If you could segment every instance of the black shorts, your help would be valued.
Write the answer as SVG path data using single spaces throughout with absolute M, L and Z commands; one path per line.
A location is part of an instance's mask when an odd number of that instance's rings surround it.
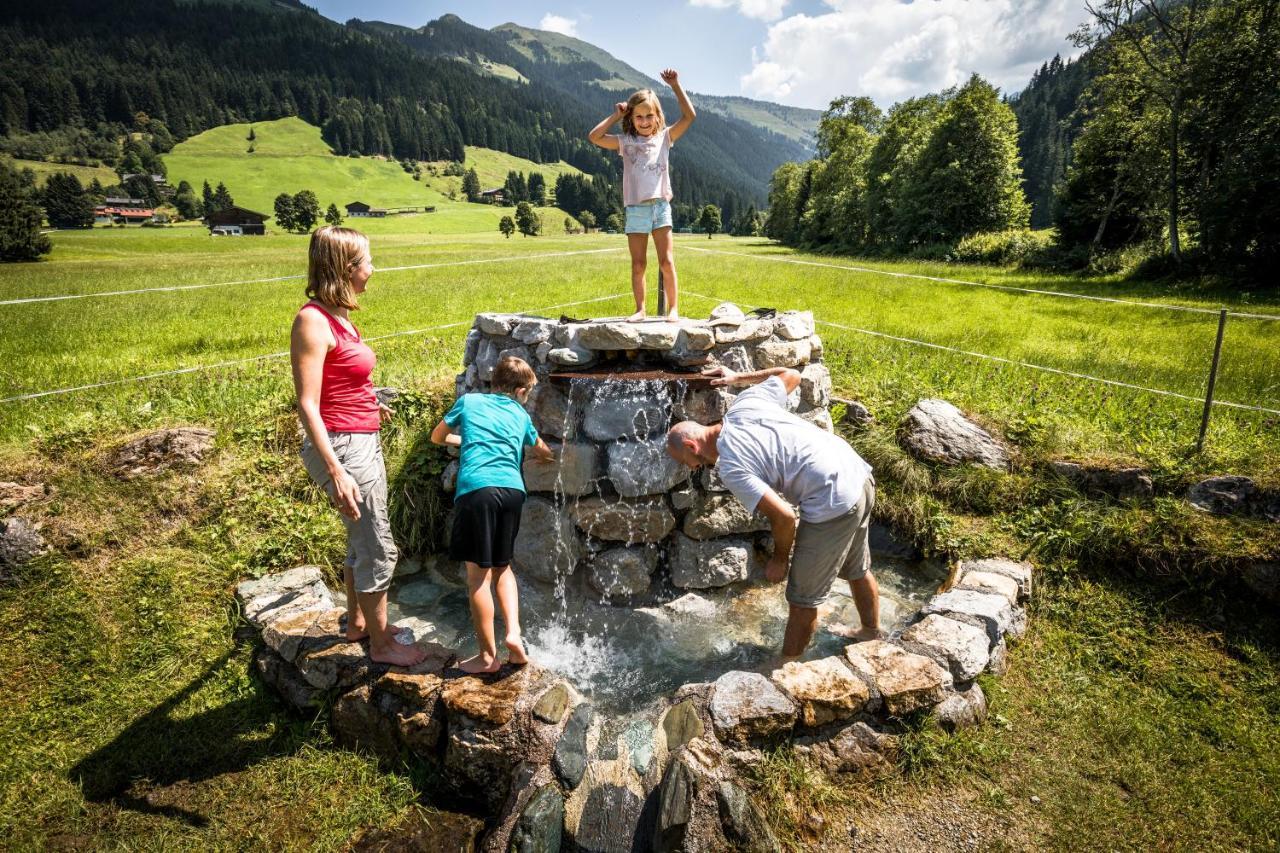
M 518 489 L 498 487 L 484 487 L 464 494 L 455 501 L 449 549 L 449 559 L 474 563 L 483 568 L 503 567 L 510 564 L 519 528 L 525 493 Z

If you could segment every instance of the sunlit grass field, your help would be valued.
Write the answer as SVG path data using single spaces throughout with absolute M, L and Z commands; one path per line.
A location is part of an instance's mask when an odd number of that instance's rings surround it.
M 1010 650 L 1011 673 L 985 682 L 993 715 L 979 730 L 950 737 L 919 727 L 906 733 L 903 766 L 872 786 L 833 785 L 798 768 L 785 752 L 772 755 L 753 789 L 789 850 L 846 849 L 846 820 L 868 832 L 895 809 L 921 821 L 942 801 L 999 830 L 982 836 L 979 849 L 1273 849 L 1280 820 L 1280 655 L 1266 610 L 1217 591 L 1133 579 L 1131 562 L 1173 554 L 1265 558 L 1277 540 L 1270 524 L 1198 515 L 1172 489 L 1200 474 L 1234 472 L 1280 482 L 1280 418 L 1261 413 L 1216 409 L 1204 455 L 1192 456 L 1200 405 L 856 332 L 860 329 L 1197 396 L 1203 393 L 1217 317 L 1004 291 L 791 262 L 801 261 L 1177 305 L 1280 313 L 1276 302 L 1144 283 L 1048 276 L 1003 269 L 860 261 L 798 254 L 757 239 L 678 237 L 683 314 L 703 317 L 718 300 L 815 311 L 838 392 L 864 401 L 878 418 L 871 430 L 845 435 L 877 468 L 882 494 L 876 509 L 916 523 L 932 545 L 951 555 L 1033 554 L 1042 564 L 1028 637 Z M 333 747 L 324 719 L 292 716 L 256 677 L 229 591 L 238 578 L 308 562 L 337 567 L 344 551 L 341 524 L 298 465 L 286 347 L 289 322 L 302 299 L 306 236 L 212 239 L 199 227 L 55 232 L 53 254 L 38 263 L 0 265 L 0 301 L 69 295 L 83 298 L 5 304 L 0 317 L 0 398 L 99 383 L 107 386 L 0 404 L 0 480 L 48 483 L 52 494 L 20 511 L 40 523 L 54 550 L 0 589 L 0 743 L 0 834 L 13 849 L 347 849 L 366 829 L 394 825 L 421 808 L 453 804 L 432 798 L 436 782 L 418 766 L 379 767 L 370 756 Z M 627 252 L 620 234 L 505 239 L 493 232 L 426 234 L 418 217 L 357 223 L 370 233 L 377 272 L 354 320 L 379 354 L 378 384 L 448 394 L 474 313 L 489 310 L 609 317 L 630 311 Z M 929 472 L 896 449 L 893 427 L 908 407 L 924 396 L 946 397 L 1005 434 L 1030 461 L 1066 456 L 1134 459 L 1152 467 L 1167 492 L 1139 506 L 1086 500 L 1021 470 Z M 186 423 L 218 429 L 215 457 L 192 472 L 120 481 L 103 461 L 116 444 L 141 431 Z M 1229 321 L 1218 398 L 1277 409 L 1280 327 L 1262 320 Z M 390 471 L 399 471 L 424 425 L 403 410 L 383 436 Z M 1138 542 L 1127 562 L 1087 557 L 1089 547 Z M 826 817 L 825 836 L 807 822 L 815 810 Z M 188 368 L 194 371 L 139 382 L 135 377 Z M 106 292 L 218 285 L 108 296 Z

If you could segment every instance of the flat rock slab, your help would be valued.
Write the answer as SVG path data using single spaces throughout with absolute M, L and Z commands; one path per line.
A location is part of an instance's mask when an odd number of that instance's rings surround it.
M 1049 463 L 1051 469 L 1087 494 L 1096 495 L 1103 494 L 1119 498 L 1148 498 L 1154 496 L 1154 484 L 1149 472 L 1136 466 L 1113 468 L 1066 460 L 1058 460 Z
M 975 571 L 969 571 L 962 576 L 956 586 L 960 589 L 969 589 L 1002 595 L 1012 604 L 1016 604 L 1019 596 L 1019 589 L 1017 581 L 1005 575 L 991 572 Z
M 990 642 L 985 629 L 936 614 L 931 614 L 904 630 L 901 636 L 902 645 L 911 651 L 930 657 L 940 664 L 947 667 L 955 682 L 969 682 L 985 669 L 989 660 Z
M 1260 490 L 1251 478 L 1237 475 L 1224 475 L 1207 478 L 1192 486 L 1187 493 L 1187 500 L 1196 508 L 1216 515 L 1230 515 L 1241 514 L 1250 515 L 1273 522 L 1280 522 L 1280 494 Z
M 663 498 L 659 496 L 626 500 L 608 500 L 597 497 L 578 501 L 568 506 L 568 513 L 579 530 L 597 539 L 627 543 L 656 543 L 665 538 L 675 527 L 676 519 Z
M 161 430 L 142 436 L 127 443 L 113 454 L 110 464 L 117 473 L 126 478 L 154 475 L 178 467 L 191 467 L 200 464 L 213 446 L 215 430 L 198 427 L 183 427 Z
M 631 323 L 627 322 L 585 323 L 578 333 L 578 340 L 581 346 L 594 350 L 626 350 L 649 349 L 668 350 L 674 346 L 681 328 L 678 323 L 654 322 Z
M 671 422 L 672 401 L 666 398 L 665 385 L 659 382 L 601 384 L 587 404 L 582 428 L 590 438 L 602 442 L 613 441 L 621 438 L 642 439 L 666 431 Z
M 588 562 L 588 582 L 592 589 L 609 599 L 624 599 L 647 591 L 650 585 L 651 577 L 657 566 L 658 554 L 656 549 L 640 546 L 610 549 L 593 555 Z
M 335 609 L 335 603 L 329 590 L 324 582 L 322 570 L 316 566 L 303 566 L 257 579 L 242 581 L 236 588 L 236 595 L 241 607 L 241 612 L 246 620 L 260 628 L 277 619 L 310 611 L 322 612 Z
M 504 666 L 494 674 L 466 675 L 451 677 L 458 671 L 450 670 L 442 691 L 441 697 L 450 716 L 464 717 L 475 722 L 497 727 L 506 725 L 513 719 L 517 703 L 527 689 L 539 679 L 541 671 L 536 665 L 531 664 L 521 667 Z
M 962 621 L 977 622 L 984 627 L 992 644 L 997 643 L 1006 633 L 1019 637 L 1025 627 L 1025 614 L 1019 609 L 1015 609 L 1003 595 L 964 589 L 952 589 L 929 600 L 921 610 L 922 615 L 937 614 L 955 617 Z
M 797 718 L 798 707 L 764 676 L 758 673 L 731 671 L 720 676 L 715 682 L 709 709 L 716 732 L 722 741 L 743 744 L 772 737 L 791 730 Z
M 927 461 L 949 465 L 970 463 L 1006 471 L 1010 464 L 1009 454 L 1004 446 L 950 403 L 939 399 L 927 399 L 919 402 L 905 415 L 900 431 L 900 440 L 904 448 L 914 456 Z
M 800 705 L 800 721 L 805 727 L 813 728 L 833 721 L 849 719 L 862 710 L 872 697 L 867 682 L 853 673 L 842 658 L 834 656 L 809 662 L 791 661 L 772 673 L 772 681 Z
M 935 704 L 943 699 L 952 682 L 951 674 L 928 657 L 911 653 L 888 642 L 874 640 L 850 645 L 845 650 L 846 657 L 854 670 L 874 685 L 887 711 L 898 717 Z

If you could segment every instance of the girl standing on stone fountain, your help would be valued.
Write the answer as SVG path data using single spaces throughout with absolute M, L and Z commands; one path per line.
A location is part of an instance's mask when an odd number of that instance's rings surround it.
M 402 631 L 386 624 L 386 597 L 398 555 L 390 530 L 387 508 L 387 480 L 379 436 L 380 426 L 392 413 L 376 396 L 370 378 L 376 359 L 349 319 L 349 312 L 358 308 L 357 297 L 365 292 L 374 270 L 367 236 L 352 229 L 325 225 L 314 232 L 310 242 L 306 294 L 310 299 L 295 315 L 291 333 L 291 362 L 300 415 L 305 434 L 301 455 L 310 476 L 327 492 L 341 514 L 348 534 L 348 552 L 343 571 L 348 605 L 346 638 L 354 643 L 368 636 L 370 657 L 377 662 L 405 666 L 421 662 L 426 655 L 415 646 L 398 643 L 396 637 Z
M 516 356 L 500 358 L 491 378 L 491 394 L 475 393 L 463 395 L 434 429 L 431 436 L 433 443 L 460 447 L 461 453 L 455 491 L 455 509 L 450 541 L 450 558 L 466 564 L 470 606 L 480 653 L 457 664 L 464 671 L 474 673 L 493 672 L 500 668 L 495 638 L 493 586 L 506 628 L 505 642 L 512 665 L 528 663 L 519 620 L 518 589 L 510 565 L 519 528 L 525 493 L 521 464 L 524 446 L 531 447 L 536 461 L 549 463 L 555 455 L 538 435 L 524 406 L 538 380 L 529 364 Z
M 616 104 L 616 111 L 591 130 L 588 139 L 602 148 L 618 151 L 623 158 L 623 199 L 625 207 L 625 226 L 631 258 L 632 282 L 636 311 L 629 319 L 636 322 L 645 318 L 646 276 L 648 237 L 652 234 L 661 272 L 669 320 L 678 318 L 678 288 L 673 253 L 672 191 L 668 163 L 670 149 L 694 121 L 696 113 L 674 70 L 666 68 L 660 76 L 675 92 L 682 114 L 679 121 L 667 128 L 660 102 L 653 91 L 646 89 L 635 92 L 627 101 Z M 623 134 L 608 134 L 609 127 L 621 120 Z

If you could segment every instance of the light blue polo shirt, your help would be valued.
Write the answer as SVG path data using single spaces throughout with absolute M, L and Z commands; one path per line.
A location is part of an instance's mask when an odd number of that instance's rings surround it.
M 538 435 L 526 410 L 513 398 L 497 393 L 471 393 L 459 398 L 444 418 L 445 423 L 461 436 L 461 454 L 455 498 L 484 487 L 498 487 L 525 490 L 521 468 L 523 447 L 537 444 Z

